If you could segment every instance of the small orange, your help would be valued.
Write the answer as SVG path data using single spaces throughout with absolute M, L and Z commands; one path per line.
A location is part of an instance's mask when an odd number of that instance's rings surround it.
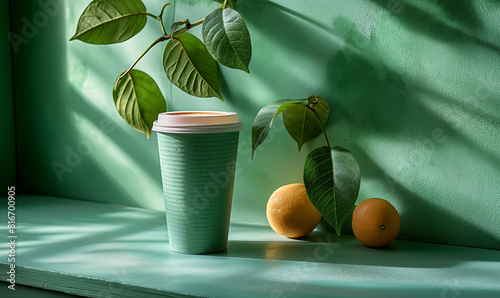
M 279 234 L 289 238 L 299 238 L 308 235 L 318 224 L 321 218 L 321 214 L 311 202 L 307 194 L 304 184 L 300 183 L 295 183 L 282 186 L 272 193 L 267 204 L 266 215 L 269 223 L 272 229 Z
M 377 198 L 371 198 L 363 201 L 357 205 L 353 212 L 352 223 L 352 229 L 355 236 L 360 242 L 369 247 L 379 247 L 386 246 L 396 238 L 400 230 L 401 223 L 399 214 L 392 204 L 383 199 Z

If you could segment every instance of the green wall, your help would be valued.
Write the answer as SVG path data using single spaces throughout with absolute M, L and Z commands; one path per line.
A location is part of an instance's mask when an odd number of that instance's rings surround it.
M 365 0 L 348 1 L 318 0 L 311 1 L 295 0 L 238 0 L 238 8 L 250 29 L 253 45 L 251 74 L 222 68 L 224 104 L 215 99 L 193 98 L 170 86 L 161 67 L 162 45 L 155 48 L 137 65 L 155 78 L 167 100 L 169 110 L 225 110 L 238 112 L 247 128 L 241 133 L 232 221 L 266 225 L 265 208 L 269 195 L 281 185 L 301 181 L 303 163 L 308 150 L 323 144 L 320 138 L 306 145 L 300 154 L 279 120 L 251 162 L 250 137 L 252 120 L 263 105 L 281 98 L 303 98 L 315 93 L 329 100 L 331 115 L 327 129 L 333 143 L 351 149 L 362 169 L 362 183 L 358 201 L 371 197 L 382 197 L 393 203 L 400 213 L 402 220 L 400 239 L 492 248 L 500 249 L 500 150 L 500 88 L 498 80 L 500 61 L 500 28 L 498 24 L 499 1 Z M 126 125 L 114 109 L 111 92 L 115 79 L 161 32 L 151 18 L 146 29 L 136 38 L 121 45 L 95 46 L 68 40 L 74 32 L 79 15 L 90 1 L 66 1 L 66 8 L 61 7 L 14 56 L 17 118 L 19 146 L 19 184 L 28 192 L 123 204 L 153 209 L 163 209 L 156 137 L 149 140 Z M 219 5 L 211 0 L 176 1 L 166 19 L 196 21 Z M 14 1 L 14 29 L 22 32 L 23 22 L 44 9 L 33 1 Z M 155 15 L 164 2 L 150 0 L 145 2 Z M 200 36 L 199 27 L 191 31 Z
M 0 109 L 0 144 L 0 165 L 2 165 L 0 173 L 0 185 L 2 188 L 2 195 L 6 194 L 6 187 L 16 185 L 16 165 L 14 116 L 12 78 L 12 70 L 10 44 L 8 37 L 0 40 L 0 88 L 1 92 Z M 0 4 L 0 36 L 7 37 L 10 31 L 9 2 L 3 0 Z

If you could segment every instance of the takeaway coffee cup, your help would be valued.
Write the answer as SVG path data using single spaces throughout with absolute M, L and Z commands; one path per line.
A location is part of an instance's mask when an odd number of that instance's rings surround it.
M 243 126 L 236 113 L 228 112 L 211 112 L 187 111 L 185 112 L 168 112 L 159 114 L 158 120 L 154 122 L 153 131 L 157 132 L 167 226 L 170 249 L 175 252 L 189 254 L 202 254 L 213 253 L 225 250 L 227 245 L 234 179 L 239 133 Z

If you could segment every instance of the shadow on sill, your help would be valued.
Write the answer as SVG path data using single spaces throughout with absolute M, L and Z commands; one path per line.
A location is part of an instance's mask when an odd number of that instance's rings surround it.
M 492 250 L 476 249 L 461 247 L 404 241 L 396 241 L 384 248 L 375 249 L 366 247 L 356 240 L 354 236 L 346 235 L 338 237 L 334 234 L 315 231 L 307 237 L 293 241 L 288 240 L 280 241 L 229 241 L 228 250 L 212 256 L 293 261 L 332 264 L 343 264 L 363 266 L 377 266 L 411 268 L 441 268 L 454 267 L 463 262 L 475 261 L 488 262 L 498 262 L 498 252 Z

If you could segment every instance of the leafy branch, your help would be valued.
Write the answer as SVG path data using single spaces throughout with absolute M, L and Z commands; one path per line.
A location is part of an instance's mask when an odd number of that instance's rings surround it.
M 156 45 L 161 42 L 165 41 L 166 36 L 162 36 L 154 41 L 143 53 L 139 56 L 129 68 L 118 77 L 117 81 L 119 81 L 128 74 L 143 57 Z
M 119 75 L 114 86 L 113 96 L 117 110 L 124 120 L 137 130 L 144 133 L 149 137 L 151 133 L 152 122 L 143 115 L 157 115 L 166 110 L 165 101 L 155 81 L 145 73 L 133 70 L 137 64 L 153 47 L 162 42 L 168 41 L 163 56 L 163 64 L 166 76 L 175 85 L 188 94 L 199 97 L 215 97 L 223 100 L 221 89 L 222 82 L 219 69 L 219 64 L 230 68 L 239 69 L 249 73 L 249 66 L 252 51 L 249 32 L 243 19 L 234 8 L 234 0 L 225 0 L 221 6 L 213 11 L 204 18 L 192 23 L 187 19 L 172 24 L 171 33 L 167 35 L 162 15 L 171 3 L 164 4 L 158 16 L 148 13 L 142 0 L 94 0 L 86 8 L 80 17 L 75 35 L 69 40 L 77 39 L 90 44 L 111 44 L 124 42 L 138 34 L 144 28 L 148 16 L 159 21 L 162 34 L 134 61 L 130 67 Z M 203 41 L 186 32 L 201 24 Z
M 161 42 L 166 41 L 174 37 L 174 35 L 178 35 L 185 32 L 190 29 L 195 27 L 203 23 L 204 19 L 202 19 L 192 24 L 188 20 L 174 23 L 173 29 L 171 34 L 166 35 L 162 36 L 157 39 L 141 54 L 127 70 L 118 77 L 118 80 L 120 80 L 134 68 L 137 63 L 156 45 Z M 177 28 L 182 25 L 186 25 L 184 28 L 177 30 Z M 165 29 L 162 22 L 161 27 L 165 35 Z M 161 18 L 161 15 L 157 18 Z M 170 3 L 165 4 L 169 5 Z M 162 11 L 163 14 L 163 8 Z
M 299 152 L 303 144 L 313 139 L 322 133 L 325 139 L 326 146 L 319 147 L 310 151 L 306 158 L 303 173 L 303 179 L 309 198 L 329 224 L 333 226 L 339 236 L 343 222 L 352 211 L 359 191 L 360 183 L 360 171 L 359 166 L 352 154 L 347 149 L 337 146 L 331 147 L 325 128 L 330 109 L 327 101 L 316 95 L 312 95 L 308 99 L 290 100 L 278 100 L 262 108 L 257 115 L 252 126 L 252 158 L 257 147 L 262 144 L 267 136 L 276 117 L 282 113 L 285 127 L 292 138 L 297 142 Z

